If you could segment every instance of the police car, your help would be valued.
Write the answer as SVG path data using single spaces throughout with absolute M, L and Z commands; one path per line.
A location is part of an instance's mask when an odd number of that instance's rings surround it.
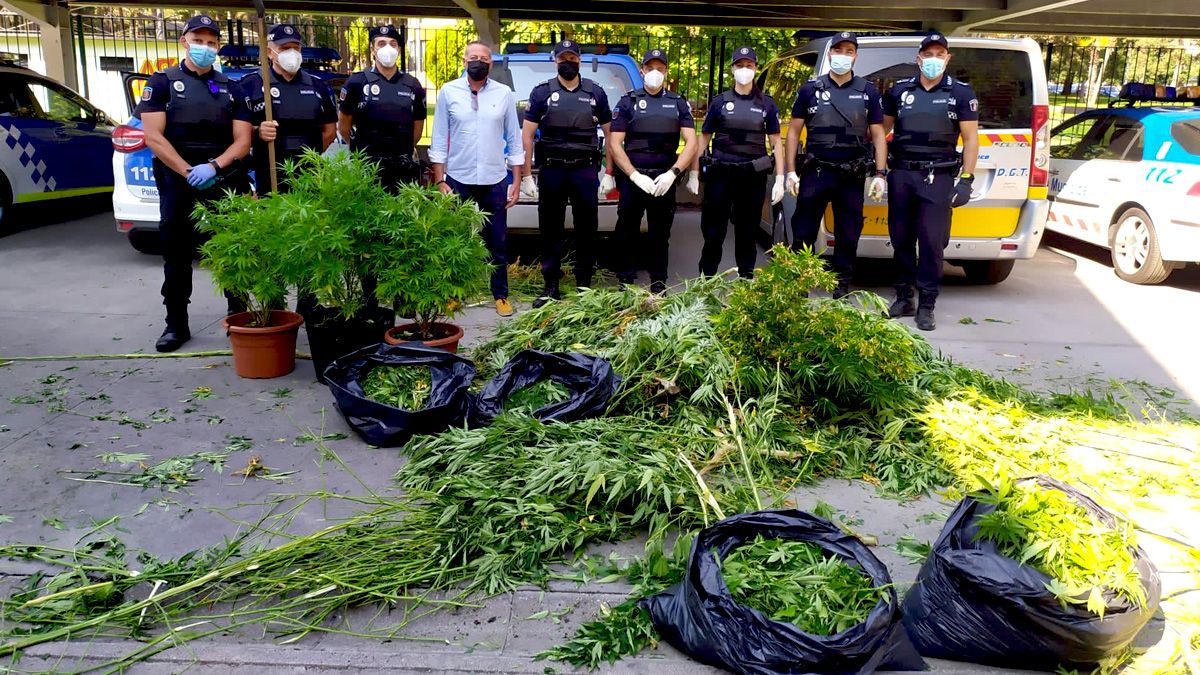
M 1109 249 L 1117 276 L 1137 284 L 1155 284 L 1164 281 L 1174 270 L 1200 261 L 1200 108 L 1114 107 L 1087 111 L 1055 127 L 1051 140 L 1050 181 L 1051 206 L 1046 226 L 1049 230 Z
M 999 284 L 1010 275 L 1016 260 L 1033 258 L 1044 230 L 1048 206 L 1049 96 L 1040 46 L 1031 39 L 951 38 L 949 49 L 952 55 L 946 74 L 970 84 L 979 99 L 979 155 L 971 202 L 953 212 L 950 242 L 945 251 L 946 262 L 961 267 L 971 283 Z M 758 84 L 780 104 L 784 130 L 797 92 L 807 79 L 829 72 L 830 38 L 822 38 L 780 54 L 763 67 Z M 917 76 L 916 53 L 923 36 L 860 36 L 854 73 L 871 81 L 885 94 L 896 81 Z M 864 227 L 857 254 L 865 258 L 892 258 L 885 199 L 865 201 Z M 789 193 L 778 211 L 765 213 L 766 223 L 789 228 L 796 201 Z M 826 252 L 834 243 L 831 224 L 823 224 L 817 243 L 818 252 Z
M 519 119 L 523 120 L 530 93 L 537 85 L 557 76 L 556 65 L 551 55 L 553 45 L 514 43 L 506 46 L 503 54 L 493 54 L 493 77 L 513 88 L 518 104 Z M 581 76 L 593 80 L 605 90 L 610 106 L 615 107 L 626 92 L 642 86 L 642 78 L 637 62 L 628 55 L 628 45 L 581 45 Z M 508 230 L 536 231 L 538 227 L 537 201 L 524 198 L 508 213 Z M 610 232 L 615 229 L 618 192 L 614 190 L 601 198 L 598 213 L 598 231 Z M 573 226 L 572 209 L 567 209 L 565 227 L 570 230 Z
M 29 69 L 16 65 L 16 59 L 10 55 L 0 55 L 0 221 L 9 212 L 12 205 L 83 196 L 108 192 L 113 189 L 113 177 L 108 168 L 109 139 L 113 126 L 107 115 L 87 102 L 78 93 Z
M 157 253 L 159 220 L 158 193 L 153 173 L 152 153 L 146 144 L 140 119 L 133 117 L 127 122 L 111 129 L 111 144 L 105 143 L 111 155 L 104 163 L 111 162 L 113 181 L 113 208 L 117 231 L 126 234 L 133 248 L 144 253 Z M 236 81 L 251 73 L 259 71 L 257 46 L 227 45 L 220 50 L 222 70 L 230 79 Z M 303 48 L 303 69 L 337 89 L 347 76 L 333 71 L 330 64 L 341 59 L 340 54 L 332 48 Z M 123 76 L 128 112 L 132 115 L 149 75 L 124 72 Z

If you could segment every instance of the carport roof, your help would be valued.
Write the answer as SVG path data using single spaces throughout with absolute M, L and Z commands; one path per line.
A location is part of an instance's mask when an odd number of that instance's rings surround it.
M 970 32 L 1175 37 L 1200 37 L 1200 3 L 1196 0 L 1158 0 L 1152 3 L 1133 3 L 1128 0 L 720 0 L 712 3 L 693 0 L 431 0 L 265 0 L 271 13 L 303 13 L 465 18 L 495 11 L 500 20 L 542 20 L 579 23 L 673 24 L 804 29 L 902 32 L 934 29 L 953 34 Z M 197 9 L 253 9 L 252 0 L 170 0 L 152 5 Z M 152 6 L 145 0 L 108 0 L 107 5 L 130 6 Z M 95 4 L 94 0 L 69 3 L 82 6 Z

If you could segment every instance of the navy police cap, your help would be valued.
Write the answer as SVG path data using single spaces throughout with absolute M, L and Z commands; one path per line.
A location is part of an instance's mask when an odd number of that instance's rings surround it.
M 400 32 L 395 26 L 386 25 L 372 27 L 369 32 L 369 42 L 373 43 L 377 37 L 385 37 L 399 40 Z
M 933 44 L 938 44 L 948 49 L 948 40 L 943 34 L 934 32 L 928 35 L 923 39 L 920 45 L 920 50 L 924 50 L 929 46 Z
M 564 53 L 572 53 L 580 57 L 579 45 L 576 42 L 570 39 L 564 39 L 556 44 L 553 49 L 553 56 L 556 57 Z
M 271 27 L 268 33 L 268 40 L 273 43 L 279 44 L 296 43 L 301 43 L 300 34 L 292 24 L 282 23 Z
M 646 51 L 641 62 L 644 65 L 654 60 L 659 60 L 665 65 L 670 65 L 665 51 L 657 48 L 653 48 Z
M 758 62 L 756 51 L 752 47 L 746 46 L 735 49 L 731 57 L 731 64 L 735 63 L 740 60 L 747 59 L 757 64 Z
M 219 24 L 209 16 L 201 14 L 193 17 L 186 22 L 184 30 L 184 34 L 200 30 L 206 30 L 211 31 L 216 34 L 219 39 L 220 35 Z
M 851 32 L 844 31 L 836 34 L 832 37 L 831 46 L 835 46 L 846 41 L 858 47 L 858 40 L 856 34 Z

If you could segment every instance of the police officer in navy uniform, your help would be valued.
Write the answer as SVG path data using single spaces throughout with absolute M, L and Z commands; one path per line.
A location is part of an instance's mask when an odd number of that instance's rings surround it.
M 889 201 L 888 208 L 889 231 L 897 266 L 896 297 L 889 309 L 890 317 L 916 316 L 916 327 L 927 331 L 935 329 L 934 309 L 941 283 L 944 248 L 949 244 L 952 209 L 970 201 L 978 152 L 978 101 L 970 86 L 944 73 L 951 58 L 946 37 L 934 32 L 921 41 L 917 58 L 919 76 L 896 83 L 883 100 L 886 130 L 893 132 L 888 180 Z M 913 303 L 913 284 L 920 294 L 916 308 Z M 963 146 L 961 154 L 956 150 L 960 135 Z
M 160 233 L 164 262 L 164 281 L 161 291 L 166 309 L 166 327 L 155 346 L 160 353 L 174 351 L 190 339 L 187 308 L 192 292 L 192 261 L 200 244 L 191 213 L 198 202 L 219 199 L 225 191 L 248 192 L 248 179 L 239 163 L 250 151 L 251 131 L 249 113 L 235 96 L 228 78 L 214 68 L 220 44 L 218 24 L 208 16 L 198 15 L 187 22 L 179 42 L 187 54 L 179 64 L 154 74 L 145 87 L 136 114 L 142 121 L 146 142 L 154 154 L 153 169 L 159 195 Z M 244 310 L 228 296 L 230 314 Z
M 752 278 L 757 255 L 756 238 L 767 188 L 767 180 L 773 168 L 775 177 L 770 193 L 772 205 L 779 203 L 784 195 L 784 165 L 780 134 L 779 111 L 773 99 L 754 84 L 757 68 L 757 57 L 754 49 L 747 46 L 735 50 L 731 59 L 735 86 L 711 100 L 702 128 L 701 149 L 711 148 L 706 159 L 694 162 L 693 169 L 704 165 L 705 192 L 702 206 L 701 225 L 704 241 L 699 266 L 701 274 L 712 276 L 717 273 L 730 220 L 734 223 L 736 264 L 740 278 Z M 769 154 L 767 148 L 768 139 L 774 153 Z
M 881 97 L 875 85 L 852 72 L 859 42 L 853 33 L 843 32 L 834 36 L 829 52 L 830 72 L 807 82 L 799 91 L 793 108 L 786 145 L 787 187 L 797 198 L 792 223 L 795 247 L 814 248 L 827 207 L 832 201 L 834 245 L 833 268 L 839 279 L 832 296 L 836 299 L 849 294 L 858 242 L 863 228 L 864 178 L 872 174 L 870 192 L 874 199 L 881 199 L 885 188 L 887 150 Z M 797 164 L 797 149 L 805 126 L 808 130 L 803 156 Z
M 252 153 L 257 194 L 264 195 L 270 193 L 269 164 L 267 143 L 273 142 L 277 167 L 289 159 L 298 158 L 306 148 L 322 153 L 336 137 L 337 108 L 331 91 L 327 84 L 301 69 L 303 60 L 300 33 L 292 24 L 278 24 L 268 31 L 268 47 L 271 64 L 269 92 L 272 98 L 273 121 L 265 121 L 264 89 L 261 74 L 256 72 L 243 77 L 238 87 L 254 127 Z M 280 190 L 287 191 L 287 176 L 280 173 L 278 177 Z
M 386 188 L 395 189 L 402 183 L 419 181 L 422 167 L 412 154 L 421 135 L 427 114 L 425 89 L 415 77 L 398 70 L 400 31 L 392 25 L 374 26 L 369 32 L 370 48 L 374 63 L 369 69 L 350 75 L 341 90 L 338 123 L 338 130 L 343 139 L 348 139 L 351 151 L 361 151 L 380 164 L 380 178 Z
M 560 298 L 559 285 L 567 203 L 571 203 L 576 246 L 576 286 L 590 287 L 595 265 L 595 235 L 598 225 L 598 195 L 615 189 L 611 163 L 602 181 L 598 179 L 600 161 L 604 155 L 597 132 L 598 126 L 608 138 L 612 112 L 602 85 L 580 76 L 580 52 L 577 43 L 568 39 L 555 44 L 553 54 L 557 67 L 557 76 L 534 87 L 529 96 L 522 133 L 526 164 L 521 190 L 523 196 L 538 199 L 539 232 L 542 240 L 542 271 L 545 287 L 533 306 L 540 307 L 550 300 Z M 533 164 L 540 168 L 536 184 L 531 173 Z M 539 130 L 541 135 L 535 146 L 534 136 Z
M 690 165 L 699 147 L 692 114 L 687 100 L 664 87 L 669 62 L 664 50 L 655 48 L 647 51 L 642 59 L 643 87 L 626 94 L 616 105 L 608 142 L 613 163 L 620 169 L 615 178 L 620 192 L 616 232 L 619 255 L 623 256 L 617 279 L 624 284 L 635 283 L 638 240 L 643 213 L 647 219 L 650 250 L 649 271 L 652 293 L 662 293 L 666 289 L 669 238 L 676 207 L 676 188 L 679 178 Z M 695 195 L 698 190 L 698 178 L 688 171 L 689 186 Z M 684 151 L 677 154 L 681 133 L 685 141 Z

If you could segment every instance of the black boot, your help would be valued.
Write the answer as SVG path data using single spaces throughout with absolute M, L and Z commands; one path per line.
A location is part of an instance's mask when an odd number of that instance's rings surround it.
M 842 299 L 851 293 L 851 285 L 849 280 L 840 280 L 832 293 L 832 299 L 837 300 Z
M 934 315 L 935 297 L 922 294 L 917 311 L 915 322 L 919 329 L 925 331 L 931 331 L 935 329 L 936 325 Z
M 912 300 L 912 288 L 908 286 L 897 286 L 895 289 L 896 293 L 894 301 L 890 306 L 888 312 L 889 317 L 894 318 L 912 316 L 916 313 L 916 309 Z
M 169 311 L 167 316 L 165 329 L 156 343 L 155 347 L 158 352 L 172 352 L 178 349 L 189 340 L 191 336 L 189 331 L 187 315 L 185 311 Z
M 588 288 L 592 288 L 593 277 L 591 272 L 584 273 L 578 270 L 576 272 L 576 285 L 577 289 Z
M 656 295 L 660 295 L 665 294 L 667 287 L 666 282 L 661 280 L 656 280 L 651 282 L 650 289 L 651 293 Z
M 618 283 L 622 286 L 636 286 L 636 276 L 634 275 L 622 274 L 617 276 Z
M 533 301 L 532 305 L 534 309 L 539 308 L 547 304 L 552 300 L 560 300 L 561 298 L 558 283 L 546 284 L 540 296 Z

